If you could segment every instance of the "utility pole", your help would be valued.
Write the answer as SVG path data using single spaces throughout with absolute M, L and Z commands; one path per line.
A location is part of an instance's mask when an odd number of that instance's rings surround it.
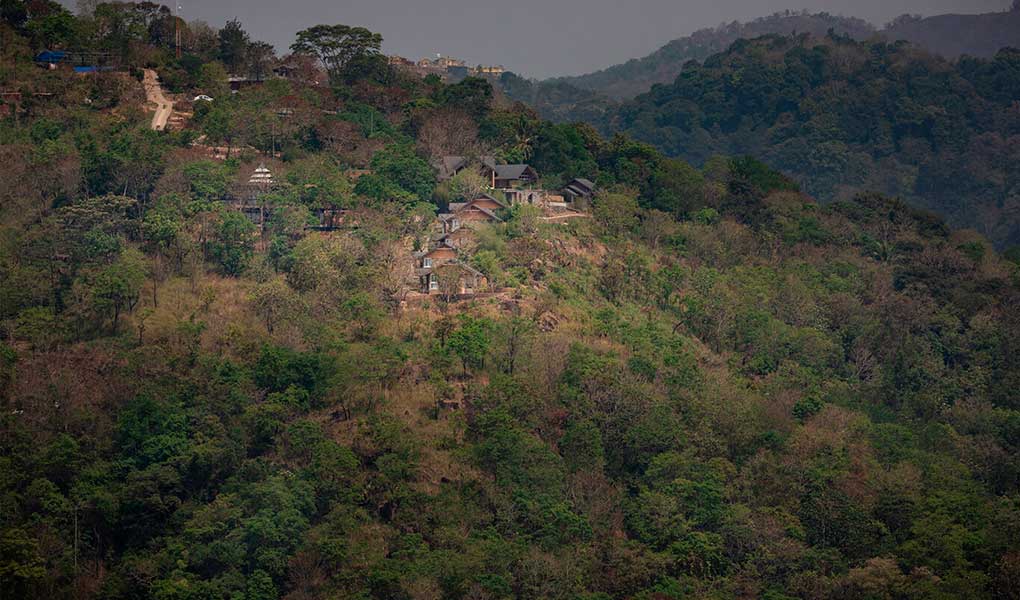
M 182 7 L 179 3 L 175 2 L 174 20 L 175 22 L 175 37 L 176 57 L 179 61 L 181 57 L 181 36 L 179 12 Z

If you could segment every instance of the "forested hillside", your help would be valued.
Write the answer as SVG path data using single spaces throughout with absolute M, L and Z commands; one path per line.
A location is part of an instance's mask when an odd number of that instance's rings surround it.
M 542 118 L 558 123 L 584 122 L 599 123 L 605 118 L 605 114 L 618 103 L 599 92 L 581 88 L 562 80 L 535 81 L 526 79 L 512 72 L 503 73 L 498 82 L 500 91 L 513 101 L 522 102 L 533 108 Z
M 552 125 L 522 105 L 501 103 L 481 78 L 450 85 L 393 71 L 378 51 L 382 36 L 360 28 L 321 25 L 295 33 L 294 55 L 277 60 L 234 20 L 219 29 L 189 23 L 179 60 L 164 34 L 168 9 L 127 3 L 100 4 L 92 16 L 74 17 L 52 2 L 4 2 L 0 72 L 0 409 L 0 598 L 209 600 L 416 599 L 1014 598 L 1020 565 L 1020 256 L 1000 256 L 980 234 L 953 230 L 937 216 L 873 193 L 822 205 L 800 191 L 796 181 L 751 158 L 714 156 L 697 168 L 620 134 L 606 140 L 588 125 Z M 468 170 L 440 183 L 431 163 L 438 156 L 484 154 L 496 160 L 526 161 L 549 190 L 577 177 L 590 178 L 599 192 L 569 220 L 550 220 L 535 205 L 513 204 L 471 230 L 470 267 L 488 278 L 488 291 L 476 295 L 416 294 L 415 252 L 433 243 L 438 212 L 477 195 L 478 175 Z M 751 54 L 802 74 L 803 91 L 817 74 L 797 67 L 796 56 L 828 74 L 827 48 L 846 48 L 849 65 L 862 47 L 840 42 L 783 51 L 786 40 L 762 40 L 735 48 L 728 60 Z M 118 69 L 76 72 L 66 65 L 32 64 L 38 51 L 57 48 L 106 47 Z M 138 68 L 154 68 L 174 90 L 174 126 L 155 131 Z M 1018 79 L 976 61 L 970 80 L 1000 91 Z M 868 62 L 919 71 L 893 47 L 874 46 Z M 228 92 L 228 72 L 249 74 L 235 95 Z M 692 71 L 707 85 L 722 64 Z M 251 204 L 234 201 L 255 186 Z
M 671 84 L 690 61 L 701 62 L 713 55 L 727 50 L 736 41 L 770 35 L 810 34 L 819 37 L 833 33 L 859 40 L 882 39 L 891 42 L 906 40 L 928 51 L 952 60 L 965 56 L 992 58 L 1003 48 L 1020 46 L 1020 3 L 1009 11 L 972 15 L 950 14 L 927 17 L 903 14 L 880 30 L 862 19 L 801 11 L 786 11 L 744 23 L 736 21 L 697 31 L 691 35 L 671 41 L 651 54 L 584 75 L 562 77 L 530 82 L 510 73 L 502 80 L 503 86 L 510 97 L 535 107 L 543 117 L 559 122 L 580 121 L 592 122 L 619 102 L 647 92 L 656 84 Z
M 605 130 L 625 132 L 668 153 L 701 165 L 714 154 L 751 154 L 796 178 L 810 194 L 825 201 L 849 198 L 863 190 L 881 191 L 946 216 L 954 226 L 977 228 L 1002 247 L 1020 243 L 1020 169 L 1020 114 L 1016 103 L 1020 95 L 1020 51 L 1004 49 L 992 59 L 962 59 L 954 64 L 904 44 L 858 42 L 842 37 L 768 37 L 738 43 L 700 65 L 693 64 L 670 86 L 660 86 L 617 109 L 604 125 Z
M 743 23 L 736 21 L 697 31 L 690 35 L 673 40 L 651 54 L 589 74 L 551 79 L 540 83 L 566 84 L 616 100 L 628 99 L 647 91 L 655 84 L 671 84 L 689 60 L 702 61 L 712 55 L 725 51 L 734 41 L 770 35 L 810 34 L 817 37 L 824 36 L 830 32 L 862 41 L 877 37 L 893 42 L 904 40 L 951 60 L 964 56 L 991 58 L 1001 49 L 1007 47 L 1020 47 L 1020 4 L 1015 3 L 1010 11 L 979 14 L 949 14 L 929 16 L 903 15 L 880 29 L 858 18 L 803 11 L 785 11 Z
M 689 61 L 702 61 L 713 55 L 724 51 L 734 42 L 741 39 L 751 39 L 767 35 L 789 35 L 806 33 L 817 36 L 824 36 L 830 31 L 857 39 L 865 39 L 874 35 L 876 30 L 872 25 L 860 19 L 823 13 L 785 11 L 743 23 L 737 21 L 699 30 L 690 35 L 673 40 L 647 56 L 635 59 L 589 74 L 550 80 L 597 92 L 616 100 L 628 99 L 647 91 L 657 83 L 671 84 Z
M 948 14 L 925 17 L 910 15 L 901 16 L 886 26 L 880 34 L 889 41 L 906 40 L 947 58 L 953 59 L 966 55 L 987 58 L 991 58 L 1003 47 L 1020 47 L 1020 2 L 1014 1 L 1011 10 L 1006 12 L 978 14 Z
M 528 104 L 536 109 L 542 117 L 557 122 L 597 122 L 621 100 L 630 99 L 651 89 L 654 84 L 671 84 L 689 61 L 700 61 L 725 50 L 736 40 L 771 34 L 790 35 L 796 33 L 826 34 L 829 30 L 861 39 L 874 35 L 876 29 L 863 20 L 818 13 L 784 11 L 746 23 L 734 22 L 700 30 L 688 36 L 674 40 L 647 56 L 635 59 L 589 74 L 532 81 L 511 73 L 505 74 L 500 81 L 501 87 L 508 97 Z

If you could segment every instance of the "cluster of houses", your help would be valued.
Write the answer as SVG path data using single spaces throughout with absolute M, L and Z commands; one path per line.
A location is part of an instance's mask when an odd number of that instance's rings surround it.
M 548 215 L 576 212 L 575 208 L 581 199 L 590 199 L 595 191 L 595 185 L 587 179 L 579 178 L 572 180 L 558 194 L 538 187 L 538 174 L 531 166 L 524 164 L 499 164 L 492 156 L 483 156 L 476 159 L 460 156 L 446 156 L 435 163 L 441 181 L 448 180 L 465 169 L 474 168 L 489 182 L 489 188 L 462 202 L 449 204 L 447 211 L 438 215 L 437 230 L 430 238 L 428 247 L 414 255 L 421 293 L 451 297 L 471 296 L 488 289 L 490 283 L 484 274 L 469 265 L 469 254 L 476 226 L 497 224 L 503 221 L 503 216 L 511 206 L 527 204 L 539 207 Z
M 420 293 L 427 295 L 439 295 L 448 299 L 472 296 L 491 289 L 487 276 L 470 265 L 470 253 L 474 246 L 476 229 L 480 226 L 503 223 L 511 206 L 532 205 L 538 207 L 546 219 L 583 216 L 577 208 L 594 195 L 595 185 L 587 179 L 576 178 L 556 192 L 539 188 L 537 172 L 528 164 L 501 164 L 492 156 L 477 157 L 445 156 L 434 163 L 440 181 L 446 181 L 467 169 L 475 169 L 486 181 L 486 189 L 461 202 L 450 203 L 445 211 L 439 215 L 425 247 L 412 255 Z M 255 224 L 262 226 L 271 215 L 264 199 L 275 184 L 274 176 L 263 163 L 250 174 L 247 183 L 226 199 L 234 209 L 243 213 Z M 330 230 L 353 225 L 349 215 L 341 210 L 320 210 L 318 216 L 320 224 L 312 229 Z
M 465 61 L 447 56 L 437 55 L 436 59 L 426 58 L 415 61 L 399 56 L 387 56 L 390 65 L 418 75 L 423 77 L 432 74 L 441 77 L 444 81 L 453 82 L 459 81 L 469 76 L 497 78 L 505 72 L 505 68 L 501 65 L 479 65 L 472 67 L 468 66 Z

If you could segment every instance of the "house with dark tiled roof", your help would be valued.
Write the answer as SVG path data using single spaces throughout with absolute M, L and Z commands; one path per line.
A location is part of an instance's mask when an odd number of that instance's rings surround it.
M 481 156 L 476 159 L 463 156 L 444 156 L 433 164 L 438 172 L 438 181 L 446 181 L 465 169 L 475 164 L 479 165 L 480 172 L 488 181 L 491 188 L 498 189 L 504 189 L 526 187 L 532 187 L 538 180 L 538 174 L 532 167 L 526 164 L 499 164 L 493 156 Z
M 430 249 L 413 254 L 418 264 L 416 268 L 422 271 L 426 271 L 444 263 L 457 259 L 457 250 L 445 240 L 441 240 L 433 244 Z
M 490 194 L 482 193 L 475 198 L 466 202 L 449 204 L 448 212 L 438 215 L 445 234 L 456 231 L 464 226 L 470 226 L 476 223 L 494 223 L 503 221 L 498 212 L 509 207 L 505 202 Z
M 484 164 L 481 173 L 491 181 L 491 187 L 498 189 L 511 189 L 525 187 L 532 187 L 538 180 L 538 174 L 533 168 L 526 164 Z
M 595 189 L 595 184 L 589 180 L 584 178 L 576 178 L 568 182 L 562 190 L 564 199 L 571 202 L 581 198 L 590 198 L 594 195 Z
M 448 180 L 456 175 L 472 163 L 470 157 L 460 156 L 445 156 L 433 162 L 433 166 L 437 171 L 437 178 L 440 182 Z

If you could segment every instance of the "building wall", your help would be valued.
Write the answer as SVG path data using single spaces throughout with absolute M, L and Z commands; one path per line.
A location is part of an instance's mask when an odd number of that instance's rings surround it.
M 450 248 L 442 247 L 431 251 L 424 257 L 431 259 L 434 267 L 438 265 L 456 259 L 456 251 Z

